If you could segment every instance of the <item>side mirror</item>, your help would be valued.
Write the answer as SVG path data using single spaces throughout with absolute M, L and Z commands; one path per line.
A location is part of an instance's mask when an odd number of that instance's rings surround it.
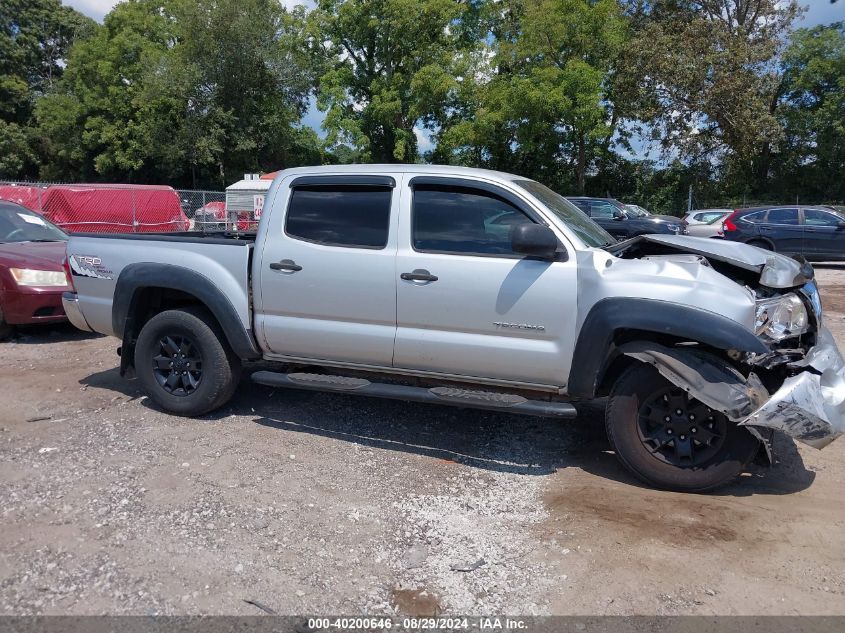
M 837 227 L 839 229 L 845 229 L 845 220 L 843 220 L 838 222 Z
M 626 217 L 624 213 L 620 210 L 616 208 L 613 212 L 613 219 L 616 220 L 624 220 Z
M 526 223 L 513 226 L 511 233 L 511 248 L 515 253 L 547 260 L 554 260 L 559 243 L 553 232 L 548 226 Z

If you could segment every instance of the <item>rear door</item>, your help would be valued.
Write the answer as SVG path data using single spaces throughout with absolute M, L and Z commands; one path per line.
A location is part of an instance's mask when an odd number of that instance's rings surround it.
M 530 259 L 513 253 L 510 246 L 511 226 L 543 221 L 519 195 L 497 184 L 444 177 L 417 176 L 409 181 L 411 195 L 403 195 L 397 258 L 397 332 L 393 366 L 400 368 L 539 385 L 564 385 L 574 342 L 573 329 L 576 323 L 577 272 L 575 258 L 553 262 Z
M 799 207 L 776 207 L 768 210 L 764 222 L 756 224 L 761 236 L 775 244 L 775 251 L 790 254 L 801 254 L 804 248 L 803 239 L 803 228 L 800 222 Z
M 835 213 L 813 208 L 803 208 L 804 232 L 804 254 L 815 258 L 826 257 L 841 258 L 845 253 L 845 229 L 841 226 L 845 219 Z
M 396 326 L 396 289 L 395 268 L 398 195 L 394 178 L 386 175 L 360 176 L 294 176 L 289 189 L 282 185 L 274 200 L 267 233 L 254 276 L 260 280 L 260 296 L 257 302 L 256 321 L 271 355 L 390 367 Z

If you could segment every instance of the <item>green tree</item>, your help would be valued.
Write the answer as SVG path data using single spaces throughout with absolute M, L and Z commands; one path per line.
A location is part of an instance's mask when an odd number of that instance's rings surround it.
M 309 14 L 309 21 L 314 53 L 325 69 L 319 83 L 318 106 L 327 113 L 324 125 L 329 146 L 346 144 L 363 159 L 379 162 L 414 162 L 417 158 L 417 141 L 414 129 L 423 115 L 427 94 L 416 86 L 425 79 L 448 72 L 461 40 L 460 19 L 463 13 L 472 9 L 471 5 L 450 0 L 319 0 L 316 9 Z
M 59 0 L 3 0 L 0 4 L 0 146 L 2 154 L 0 170 L 5 177 L 14 177 L 25 174 L 31 175 L 38 161 L 30 128 L 34 106 L 40 96 L 51 89 L 61 76 L 68 49 L 75 39 L 91 32 L 95 23 L 71 8 L 62 6 Z
M 711 160 L 728 156 L 742 166 L 747 176 L 755 176 L 760 187 L 764 186 L 771 146 L 782 138 L 782 129 L 775 114 L 782 87 L 782 79 L 777 62 L 790 28 L 800 11 L 796 0 L 635 0 L 626 3 L 632 16 L 634 35 L 620 72 L 620 96 L 636 104 L 636 118 L 646 123 L 654 139 L 660 141 L 667 152 L 696 162 L 705 158 Z
M 172 15 L 172 3 L 155 0 L 131 0 L 117 5 L 91 37 L 76 44 L 71 50 L 64 75 L 54 91 L 37 104 L 37 116 L 47 158 L 43 175 L 51 178 L 118 179 L 143 180 L 145 175 L 158 175 L 155 166 L 149 164 L 149 121 L 143 119 L 145 78 L 150 69 L 158 67 L 176 40 Z
M 178 42 L 148 85 L 148 107 L 158 121 L 174 121 L 158 128 L 158 142 L 173 145 L 181 164 L 190 166 L 193 182 L 204 171 L 203 181 L 215 180 L 222 187 L 243 171 L 269 170 L 319 159 L 317 134 L 298 125 L 307 105 L 307 98 L 314 81 L 314 73 L 309 65 L 310 59 L 301 52 L 305 49 L 303 8 L 288 13 L 277 0 L 182 0 L 174 13 L 179 35 Z
M 118 4 L 91 37 L 74 45 L 64 75 L 54 92 L 40 101 L 37 110 L 42 142 L 49 160 L 43 170 L 46 177 L 147 182 L 169 182 L 220 187 L 228 184 L 241 173 L 321 160 L 316 133 L 298 126 L 313 79 L 303 52 L 303 10 L 288 14 L 276 0 L 130 0 Z
M 475 163 L 512 171 L 559 185 L 572 183 L 580 191 L 584 190 L 588 171 L 603 148 L 607 147 L 615 128 L 614 108 L 608 97 L 609 82 L 617 56 L 625 40 L 625 22 L 615 0 L 511 0 L 489 5 L 490 43 L 484 42 L 479 53 L 465 56 L 451 87 L 445 91 L 448 105 L 440 111 L 437 157 Z
M 845 200 L 845 80 L 845 23 L 839 23 L 796 30 L 792 35 L 790 44 L 783 56 L 783 97 L 776 112 L 785 132 L 773 181 L 779 189 L 789 187 L 807 199 L 828 200 Z

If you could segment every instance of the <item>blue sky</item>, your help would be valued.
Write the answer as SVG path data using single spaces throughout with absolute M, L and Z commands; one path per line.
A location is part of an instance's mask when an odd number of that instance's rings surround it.
M 801 4 L 808 8 L 800 26 L 811 26 L 836 21 L 845 20 L 845 0 L 840 0 L 835 4 L 831 4 L 829 0 L 805 0 Z M 116 4 L 118 0 L 64 0 L 64 4 L 72 6 L 81 12 L 101 22 L 106 13 Z M 307 113 L 302 122 L 312 127 L 323 137 L 324 133 L 320 127 L 324 117 L 312 100 Z M 288 7 L 300 4 L 313 4 L 307 0 L 279 0 Z M 431 144 L 424 132 L 420 141 L 420 150 L 425 151 L 431 148 Z

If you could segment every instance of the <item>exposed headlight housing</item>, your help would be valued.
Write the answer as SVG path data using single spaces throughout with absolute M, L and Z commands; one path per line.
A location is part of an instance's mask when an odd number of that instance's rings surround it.
M 67 282 L 65 273 L 60 271 L 52 271 L 33 269 L 26 269 L 10 268 L 11 274 L 16 283 L 20 286 L 49 287 L 67 287 Z
M 777 297 L 757 300 L 755 330 L 756 334 L 776 342 L 808 332 L 809 320 L 807 310 L 802 300 L 794 292 Z

